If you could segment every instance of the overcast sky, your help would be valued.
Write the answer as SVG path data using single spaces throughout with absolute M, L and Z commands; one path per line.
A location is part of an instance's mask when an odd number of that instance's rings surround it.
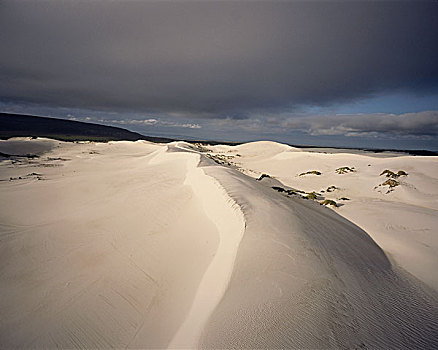
M 118 125 L 145 133 L 202 138 L 245 140 L 269 138 L 296 144 L 305 143 L 333 145 L 424 148 L 438 149 L 438 2 L 279 2 L 275 1 L 205 2 L 168 1 L 162 2 L 99 1 L 41 2 L 0 1 L 0 110 L 29 113 Z

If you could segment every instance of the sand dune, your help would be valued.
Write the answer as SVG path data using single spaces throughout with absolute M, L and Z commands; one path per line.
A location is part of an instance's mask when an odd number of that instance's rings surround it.
M 0 182 L 2 195 L 1 214 L 1 290 L 0 321 L 1 347 L 85 347 L 89 348 L 128 347 L 164 347 L 173 337 L 190 308 L 199 283 L 216 252 L 219 241 L 218 227 L 204 214 L 201 202 L 185 182 L 188 171 L 196 167 L 198 155 L 161 152 L 163 147 L 141 142 L 120 142 L 107 144 L 66 144 L 37 160 L 11 165 L 9 160 L 2 163 L 1 180 L 33 172 L 41 173 L 42 181 L 31 178 Z M 66 161 L 47 161 L 48 156 L 52 158 L 63 157 Z
M 203 333 L 202 348 L 405 348 L 426 347 L 436 344 L 437 317 L 436 294 L 426 288 L 422 290 L 418 283 L 392 265 L 383 252 L 366 233 L 331 210 L 313 202 L 295 198 L 287 198 L 268 187 L 263 187 L 227 170 L 216 168 L 206 173 L 216 175 L 243 209 L 247 225 L 238 253 L 232 279 L 224 297 Z
M 326 153 L 301 150 L 271 142 L 256 142 L 235 147 L 223 146 L 210 147 L 217 154 L 225 154 L 233 157 L 232 162 L 236 164 L 244 174 L 257 178 L 263 173 L 267 173 L 285 186 L 309 192 L 315 191 L 325 198 L 333 200 L 342 205 L 335 211 L 364 229 L 398 264 L 434 289 L 438 291 L 438 276 L 435 272 L 438 268 L 438 174 L 438 157 L 407 156 L 380 154 L 376 156 L 370 152 L 344 153 Z M 408 175 L 397 179 L 401 184 L 388 194 L 389 186 L 379 186 L 388 178 L 379 175 L 386 169 L 397 171 L 404 170 Z M 355 168 L 353 172 L 338 174 L 335 170 L 343 167 Z M 299 174 L 317 169 L 322 175 L 311 175 L 299 176 Z M 326 191 L 331 185 L 337 188 L 331 192 Z M 260 154 L 260 148 L 266 149 Z M 338 200 L 346 197 L 350 200 Z
M 436 215 L 437 205 L 437 160 L 430 157 L 371 157 L 361 154 L 335 154 L 313 153 L 270 142 L 251 143 L 235 147 L 225 146 L 201 147 L 179 142 L 163 145 L 144 142 L 68 143 L 39 139 L 0 141 L 0 152 L 9 153 L 19 145 L 44 151 L 39 158 L 17 157 L 2 158 L 0 165 L 0 316 L 0 348 L 7 348 L 297 348 L 436 348 L 438 344 L 438 302 L 435 270 L 437 263 Z M 274 183 L 285 187 L 320 192 L 321 196 L 338 201 L 341 196 L 350 198 L 341 208 L 329 209 L 314 201 L 276 191 L 271 188 Z M 408 173 L 390 193 L 380 185 L 387 178 L 378 175 L 387 168 Z M 334 169 L 345 166 L 354 167 L 354 172 L 338 175 Z M 298 175 L 311 170 L 319 170 L 321 175 Z M 262 173 L 270 174 L 272 178 L 256 181 Z M 324 191 L 333 184 L 336 190 Z

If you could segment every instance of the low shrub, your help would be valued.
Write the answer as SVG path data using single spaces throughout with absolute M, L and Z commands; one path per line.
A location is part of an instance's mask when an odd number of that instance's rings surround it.
M 310 175 L 321 175 L 321 172 L 314 170 L 312 171 L 310 171 L 304 172 L 300 174 L 299 175 L 299 176 Z
M 321 202 L 322 205 L 327 205 L 325 206 L 330 205 L 336 207 L 338 206 L 336 202 L 332 200 L 327 199 Z
M 354 172 L 356 171 L 354 167 L 349 168 L 351 167 L 344 166 L 346 167 L 341 167 L 336 169 L 335 172 L 339 174 L 345 174 L 350 172 Z
M 271 176 L 267 174 L 262 174 L 258 179 L 257 177 L 257 181 L 260 181 L 264 178 L 271 178 Z
M 316 200 L 317 198 L 317 194 L 314 192 L 310 192 L 312 193 L 308 193 L 305 197 L 305 198 L 313 200 Z

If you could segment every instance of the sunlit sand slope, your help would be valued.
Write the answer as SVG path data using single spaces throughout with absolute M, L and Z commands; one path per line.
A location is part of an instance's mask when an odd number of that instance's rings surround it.
M 222 293 L 231 274 L 233 260 L 215 259 L 222 241 L 215 216 L 206 215 L 204 198 L 199 198 L 200 188 L 209 187 L 208 195 L 220 218 L 220 210 L 235 212 L 225 194 L 211 179 L 202 173 L 197 175 L 197 181 L 188 181 L 187 176 L 198 169 L 199 155 L 192 153 L 168 153 L 165 145 L 155 145 L 144 142 L 121 142 L 105 144 L 89 143 L 54 143 L 52 151 L 37 158 L 18 158 L 4 159 L 0 166 L 0 226 L 0 348 L 24 347 L 99 348 L 165 348 L 186 319 L 203 277 L 213 261 L 226 264 L 222 282 L 219 275 L 213 282 L 219 286 L 223 282 Z M 208 309 L 205 314 L 197 314 L 193 322 L 201 328 L 209 315 Z M 207 300 L 211 313 L 222 294 Z M 233 230 L 232 218 L 227 228 L 239 233 L 240 227 Z M 28 143 L 43 144 L 48 142 L 37 140 Z M 243 228 L 243 221 L 235 220 Z

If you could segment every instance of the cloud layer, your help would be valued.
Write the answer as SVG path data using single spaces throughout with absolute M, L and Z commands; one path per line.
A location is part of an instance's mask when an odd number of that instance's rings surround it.
M 292 108 L 302 105 L 321 105 L 352 100 L 384 91 L 436 91 L 438 86 L 437 2 L 415 2 L 318 3 L 310 2 L 193 2 L 6 2 L 0 3 L 0 99 L 6 101 L 22 101 L 55 106 L 159 112 L 177 116 L 242 118 L 254 111 L 276 108 Z
M 426 139 L 432 140 L 438 138 L 438 111 L 426 111 L 422 112 L 399 114 L 401 115 L 380 113 L 368 114 L 297 115 L 283 114 L 277 114 L 273 116 L 259 116 L 252 118 L 238 120 L 228 119 L 217 119 L 206 125 L 224 131 L 228 130 L 241 131 L 248 133 L 264 135 L 273 133 L 284 138 L 286 136 L 301 133 L 313 136 L 338 136 L 389 139 L 399 138 Z
M 408 113 L 399 115 L 391 114 L 370 114 L 348 115 L 328 115 L 291 118 L 281 121 L 280 124 L 283 128 L 300 130 L 314 136 L 325 135 L 364 136 L 395 136 L 410 137 L 414 136 L 419 137 L 434 137 L 438 136 L 438 111 L 427 111 L 416 113 Z

